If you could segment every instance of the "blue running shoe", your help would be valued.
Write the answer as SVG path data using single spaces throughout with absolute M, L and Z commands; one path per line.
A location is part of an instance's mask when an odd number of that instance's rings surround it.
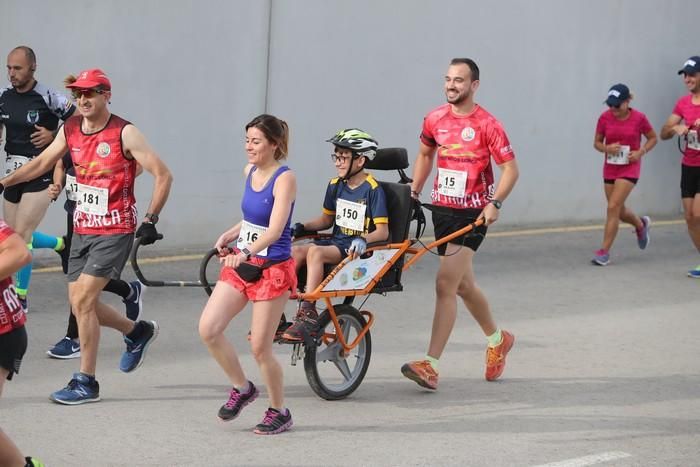
M 122 300 L 125 305 L 127 318 L 135 322 L 140 320 L 143 308 L 143 295 L 147 289 L 139 280 L 128 283 L 132 291 L 131 298 L 126 298 Z
M 640 229 L 635 229 L 637 237 L 638 243 L 639 248 L 643 250 L 649 245 L 650 241 L 650 226 L 651 220 L 649 216 L 644 216 L 640 218 L 644 226 Z
M 64 337 L 50 349 L 46 352 L 49 357 L 60 359 L 68 359 L 79 358 L 81 354 L 80 351 L 80 345 L 78 341 L 68 337 Z
M 607 266 L 609 264 L 610 256 L 608 251 L 602 249 L 598 249 L 595 253 L 594 257 L 591 262 L 595 265 L 603 266 Z
M 700 279 L 700 265 L 695 268 L 688 271 L 688 277 L 699 279 Z
M 67 405 L 77 405 L 92 402 L 96 402 L 100 400 L 99 391 L 99 385 L 96 380 L 82 373 L 75 373 L 65 388 L 55 392 L 50 395 L 50 400 L 57 403 Z
M 156 338 L 159 331 L 159 327 L 155 321 L 139 321 L 145 324 L 145 328 L 139 337 L 133 341 L 125 336 L 124 339 L 127 347 L 121 358 L 120 365 L 120 370 L 124 372 L 130 372 L 135 370 L 142 364 L 149 346 Z

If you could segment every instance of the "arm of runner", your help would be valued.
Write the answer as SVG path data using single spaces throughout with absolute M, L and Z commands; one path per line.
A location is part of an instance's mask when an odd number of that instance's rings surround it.
M 644 134 L 646 140 L 640 147 L 637 151 L 633 151 L 629 156 L 629 160 L 633 162 L 639 160 L 654 148 L 658 140 L 655 132 L 652 128 L 651 130 L 645 133 Z
M 411 185 L 411 194 L 414 198 L 418 198 L 428 177 L 432 171 L 433 161 L 436 151 L 436 147 L 429 146 L 420 141 L 419 151 L 415 161 L 412 176 L 413 181 Z
M 168 198 L 173 179 L 169 169 L 150 146 L 145 137 L 134 125 L 127 125 L 124 129 L 122 137 L 123 139 L 124 148 L 142 167 L 154 177 L 154 188 L 150 204 L 147 213 L 158 215 L 161 211 Z
M 24 240 L 17 233 L 13 233 L 0 243 L 0 279 L 6 278 L 13 274 L 27 264 L 32 261 L 32 256 L 28 249 Z
M 47 172 L 55 166 L 56 162 L 68 151 L 68 147 L 63 130 L 59 131 L 56 137 L 47 148 L 29 162 L 18 169 L 6 177 L 0 180 L 0 184 L 4 188 L 31 180 Z
M 214 246 L 219 252 L 221 254 L 225 253 L 224 248 L 227 248 L 229 244 L 233 243 L 237 239 L 239 235 L 242 223 L 240 221 L 229 229 L 220 235 L 216 242 Z
M 501 201 L 502 202 L 506 199 L 512 190 L 519 176 L 519 169 L 516 160 L 513 159 L 498 166 L 501 172 L 497 186 L 492 199 Z M 488 225 L 492 224 L 498 220 L 499 214 L 499 210 L 493 203 L 488 203 L 484 208 L 479 218 L 484 218 L 485 224 Z
M 292 209 L 292 204 L 295 200 L 297 188 L 295 174 L 291 171 L 286 171 L 279 176 L 275 182 L 273 190 L 274 202 L 271 213 L 268 227 L 263 234 L 258 237 L 255 241 L 248 246 L 248 250 L 254 255 L 263 250 L 276 241 L 281 237 Z
M 594 143 L 594 148 L 598 151 L 604 154 L 608 152 L 607 150 L 607 146 L 605 143 L 604 139 L 604 135 L 597 133 L 595 134 Z
M 666 140 L 670 139 L 676 135 L 680 136 L 685 135 L 688 131 L 688 127 L 680 123 L 683 117 L 675 114 L 671 114 L 663 126 L 660 132 L 660 136 L 662 140 Z
M 54 168 L 53 177 L 53 184 L 49 185 L 48 193 L 50 198 L 54 201 L 58 198 L 63 187 L 66 173 L 62 157 L 56 164 Z

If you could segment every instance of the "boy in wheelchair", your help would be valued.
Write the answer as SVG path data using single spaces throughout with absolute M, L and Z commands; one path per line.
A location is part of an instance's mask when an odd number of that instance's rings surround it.
M 378 143 L 367 133 L 358 129 L 347 129 L 340 131 L 327 141 L 334 144 L 334 152 L 331 156 L 339 175 L 329 182 L 324 199 L 322 213 L 318 218 L 302 223 L 296 223 L 292 230 L 292 237 L 299 237 L 310 231 L 316 232 L 333 227 L 332 236 L 326 239 L 318 239 L 308 244 L 292 247 L 292 254 L 298 269 L 305 265 L 307 269 L 305 291 L 311 292 L 323 281 L 325 264 L 338 264 L 348 255 L 354 257 L 361 256 L 365 251 L 368 243 L 386 241 L 389 235 L 386 197 L 379 183 L 363 169 L 366 161 L 375 159 Z M 314 302 L 302 300 L 293 324 L 283 334 L 283 339 L 290 341 L 303 341 L 305 333 L 312 336 L 318 332 L 318 313 Z

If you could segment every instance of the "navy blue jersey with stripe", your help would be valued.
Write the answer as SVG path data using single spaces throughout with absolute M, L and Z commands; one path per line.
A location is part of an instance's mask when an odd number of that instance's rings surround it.
M 39 154 L 45 148 L 37 148 L 30 141 L 32 133 L 36 131 L 35 125 L 54 131 L 59 127 L 59 120 L 65 120 L 73 114 L 75 107 L 69 98 L 37 82 L 32 89 L 23 93 L 18 93 L 15 88 L 11 87 L 0 88 L 0 124 L 4 125 L 5 141 L 5 152 L 9 154 L 33 157 Z
M 332 179 L 328 184 L 323 204 L 323 212 L 335 219 L 337 200 L 340 199 L 366 205 L 364 228 L 364 232 L 355 231 L 338 226 L 334 222 L 333 237 L 339 239 L 347 239 L 374 231 L 377 224 L 388 223 L 388 213 L 385 192 L 371 174 L 367 174 L 367 178 L 358 187 L 350 188 L 346 181 L 342 181 L 338 178 Z

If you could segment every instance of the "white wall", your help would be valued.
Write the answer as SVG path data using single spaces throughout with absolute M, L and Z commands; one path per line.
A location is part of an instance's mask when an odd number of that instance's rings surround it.
M 685 87 L 675 72 L 688 56 L 700 53 L 688 32 L 694 30 L 697 5 L 693 0 L 502 1 L 498 2 L 454 1 L 323 0 L 289 1 L 159 0 L 49 1 L 2 0 L 0 11 L 0 42 L 7 52 L 17 44 L 31 45 L 38 55 L 38 79 L 57 88 L 65 75 L 93 66 L 104 68 L 114 84 L 112 110 L 137 124 L 172 169 L 176 181 L 160 225 L 171 247 L 208 243 L 237 219 L 242 188 L 244 123 L 265 110 L 289 121 L 292 133 L 289 163 L 297 172 L 300 183 L 295 220 L 317 214 L 327 178 L 334 174 L 327 140 L 338 128 L 358 126 L 372 133 L 384 146 L 405 146 L 414 155 L 423 114 L 443 102 L 442 81 L 450 58 L 457 56 L 472 57 L 480 65 L 482 82 L 476 100 L 503 122 L 511 138 L 522 170 L 521 180 L 505 206 L 502 221 L 511 224 L 578 222 L 603 218 L 602 157 L 592 149 L 593 133 L 609 85 L 625 81 L 635 94 L 634 106 L 646 113 L 657 132 Z M 676 215 L 679 211 L 679 156 L 674 143 L 661 143 L 646 159 L 641 180 L 630 201 L 633 208 L 654 215 Z M 41 229 L 58 233 L 64 230 L 63 214 L 58 206 L 52 208 Z M 142 213 L 150 196 L 150 177 L 145 175 L 136 192 Z

